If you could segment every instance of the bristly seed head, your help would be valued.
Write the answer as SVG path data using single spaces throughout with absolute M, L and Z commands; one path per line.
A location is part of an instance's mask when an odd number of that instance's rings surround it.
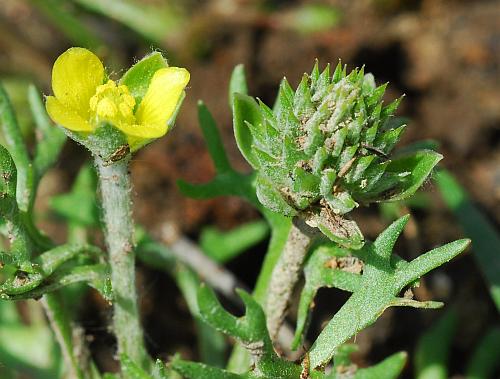
M 405 128 L 404 120 L 393 116 L 400 102 L 401 97 L 385 106 L 382 100 L 387 84 L 376 87 L 373 75 L 364 73 L 364 68 L 354 70 L 347 75 L 345 67 L 339 63 L 331 76 L 329 66 L 320 74 L 317 63 L 310 75 L 305 74 L 295 91 L 286 80 L 282 81 L 274 108 L 270 108 L 261 102 L 244 95 L 235 99 L 235 125 L 238 145 L 247 159 L 257 171 L 256 185 L 257 195 L 262 204 L 273 211 L 289 216 L 299 215 L 318 228 L 330 238 L 348 247 L 359 248 L 363 242 L 363 238 L 356 224 L 346 218 L 347 214 L 360 204 L 404 199 L 412 195 L 420 186 L 442 156 L 431 150 L 414 149 L 396 157 L 390 155 Z M 252 115 L 250 122 L 247 117 L 248 113 Z
M 320 75 L 317 64 L 310 75 L 305 74 L 295 93 L 285 79 L 281 85 L 276 106 L 273 111 L 260 102 L 263 123 L 259 125 L 250 125 L 259 162 L 259 175 L 277 186 L 289 206 L 288 213 L 299 212 L 317 204 L 321 198 L 325 199 L 332 211 L 340 215 L 346 214 L 361 203 L 380 200 L 385 192 L 394 185 L 394 176 L 385 172 L 387 157 L 404 129 L 403 123 L 391 117 L 399 103 L 400 99 L 384 107 L 382 100 L 386 85 L 376 87 L 372 74 L 364 74 L 364 69 L 355 69 L 348 75 L 340 62 L 333 75 L 330 75 L 329 65 Z M 271 209 L 276 208 L 276 204 L 267 204 L 263 203 Z

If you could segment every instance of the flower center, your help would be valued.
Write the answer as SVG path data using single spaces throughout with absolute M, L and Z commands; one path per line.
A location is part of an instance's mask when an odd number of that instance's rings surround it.
M 114 125 L 131 124 L 135 124 L 135 118 L 133 112 L 135 104 L 135 100 L 130 94 L 126 85 L 117 85 L 113 80 L 109 80 L 106 84 L 101 85 L 97 87 L 95 95 L 90 100 L 91 117 L 96 123 L 103 122 L 108 122 Z

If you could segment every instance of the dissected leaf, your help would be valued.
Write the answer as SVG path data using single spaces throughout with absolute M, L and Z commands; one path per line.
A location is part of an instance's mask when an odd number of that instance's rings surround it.
M 276 355 L 266 327 L 266 321 L 264 313 L 261 307 L 249 294 L 242 290 L 237 291 L 245 305 L 246 311 L 243 317 L 238 318 L 230 314 L 224 310 L 216 298 L 212 290 L 205 286 L 201 286 L 198 292 L 198 302 L 202 318 L 208 323 L 218 330 L 226 334 L 234 337 L 248 350 L 253 358 L 255 365 L 254 373 L 259 377 L 270 378 L 295 379 L 301 373 L 301 368 L 293 363 L 280 358 Z
M 363 272 L 359 289 L 353 293 L 349 299 L 333 317 L 314 343 L 309 352 L 312 369 L 325 364 L 333 357 L 336 348 L 360 331 L 374 322 L 388 306 L 414 306 L 429 308 L 440 306 L 437 302 L 421 303 L 414 301 L 407 301 L 398 297 L 401 290 L 413 283 L 424 274 L 450 260 L 464 250 L 469 244 L 470 240 L 459 240 L 428 252 L 407 263 L 400 259 L 392 258 L 392 250 L 395 242 L 407 221 L 408 217 L 403 217 L 392 224 L 372 243 L 366 243 L 362 249 L 355 253 L 364 263 Z M 353 318 L 354 313 L 357 317 Z
M 323 287 L 336 288 L 351 292 L 358 290 L 361 282 L 362 263 L 357 258 L 350 256 L 348 251 L 339 248 L 334 245 L 328 246 L 320 245 L 313 250 L 304 267 L 305 284 L 301 292 L 297 316 L 297 324 L 294 339 L 292 345 L 292 349 L 297 349 L 305 333 L 314 302 L 314 298 L 318 290 Z
M 90 259 L 95 261 L 100 259 L 102 253 L 99 249 L 92 246 L 68 245 L 61 245 L 40 255 L 28 264 L 20 265 L 14 275 L 6 280 L 0 287 L 0 297 L 8 299 L 19 298 L 35 298 L 40 297 L 43 293 L 52 291 L 68 284 L 80 281 L 87 281 L 97 286 L 106 296 L 106 291 L 105 284 L 100 283 L 106 280 L 106 275 L 98 276 L 106 272 L 100 269 L 94 272 L 92 269 L 85 271 L 85 265 L 79 270 L 80 265 L 75 261 L 76 265 L 67 268 L 62 265 L 77 259 Z M 63 268 L 58 271 L 61 266 Z M 46 285 L 43 281 L 47 281 Z

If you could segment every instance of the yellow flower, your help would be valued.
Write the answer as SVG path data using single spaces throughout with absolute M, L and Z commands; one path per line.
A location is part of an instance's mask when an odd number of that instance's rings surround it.
M 109 123 L 123 132 L 127 137 L 131 150 L 136 150 L 152 139 L 158 138 L 166 134 L 180 104 L 184 96 L 184 90 L 191 76 L 185 68 L 167 67 L 162 59 L 162 67 L 156 70 L 147 84 L 141 83 L 140 87 L 146 85 L 141 94 L 141 88 L 130 88 L 125 84 L 108 79 L 102 63 L 97 56 L 88 50 L 81 48 L 71 48 L 58 57 L 52 69 L 52 88 L 55 96 L 48 96 L 46 100 L 46 110 L 54 122 L 74 132 L 91 133 L 103 122 Z

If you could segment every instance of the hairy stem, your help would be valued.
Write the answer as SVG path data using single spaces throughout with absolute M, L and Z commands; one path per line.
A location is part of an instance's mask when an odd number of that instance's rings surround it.
M 301 218 L 295 218 L 292 223 L 286 244 L 274 269 L 268 289 L 268 293 L 266 301 L 266 306 L 267 326 L 272 340 L 276 341 L 280 329 L 282 325 L 287 312 L 288 304 L 294 288 L 299 279 L 302 266 L 307 253 L 316 235 L 316 231 L 305 223 Z
M 132 206 L 130 197 L 131 187 L 128 166 L 130 157 L 128 156 L 118 162 L 103 161 L 100 157 L 95 158 L 99 179 L 103 214 L 105 239 L 108 250 L 111 269 L 111 281 L 114 297 L 114 308 L 113 325 L 118 344 L 118 353 L 127 355 L 130 359 L 145 367 L 148 361 L 144 346 L 142 329 L 140 324 L 135 283 L 135 258 L 133 236 Z

